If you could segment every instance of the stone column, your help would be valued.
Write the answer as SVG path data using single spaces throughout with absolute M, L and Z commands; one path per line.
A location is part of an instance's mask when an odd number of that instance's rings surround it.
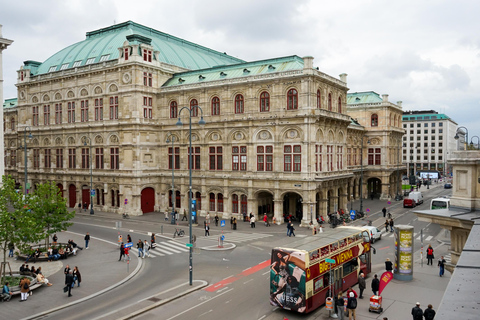
M 280 225 L 281 224 L 283 223 L 283 200 L 279 199 L 281 200 L 273 200 L 274 204 L 274 217 L 276 220 L 276 224 Z

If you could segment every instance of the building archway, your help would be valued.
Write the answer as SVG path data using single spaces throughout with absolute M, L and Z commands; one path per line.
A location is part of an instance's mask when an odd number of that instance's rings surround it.
M 154 210 L 155 198 L 155 192 L 153 188 L 150 187 L 144 188 L 141 193 L 141 207 L 142 213 L 146 213 L 155 211 Z
M 89 206 L 90 208 L 90 190 L 89 186 L 85 185 L 83 185 L 82 188 L 82 206 L 84 206 L 86 202 L 88 208 Z
M 258 208 L 257 217 L 263 217 L 264 213 L 265 215 L 266 213 L 269 218 L 272 218 L 274 214 L 274 207 L 273 196 L 271 193 L 267 192 L 260 192 L 257 196 L 257 202 Z
M 72 185 L 69 185 L 69 206 L 70 208 L 74 208 L 76 204 L 76 186 L 74 184 L 70 184 Z
M 370 198 L 378 198 L 381 196 L 382 192 L 381 187 L 382 187 L 382 183 L 380 179 L 378 178 L 369 178 L 367 182 L 367 196 Z
M 301 221 L 303 216 L 303 200 L 302 198 L 299 194 L 291 192 L 290 193 L 286 193 L 283 197 L 283 213 L 284 217 L 287 217 L 292 216 L 294 221 Z
M 57 186 L 62 197 L 63 198 L 64 196 L 63 185 L 60 183 L 58 183 Z

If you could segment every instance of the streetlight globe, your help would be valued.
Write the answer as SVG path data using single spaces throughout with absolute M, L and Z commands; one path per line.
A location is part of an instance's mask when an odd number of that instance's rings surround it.
M 454 139 L 456 140 L 460 139 L 459 138 L 458 134 L 455 134 Z
M 180 118 L 179 117 L 177 123 L 176 121 L 176 126 L 183 126 L 183 123 L 182 123 Z
M 198 123 L 198 124 L 202 126 L 206 124 L 205 120 L 203 118 L 203 116 L 202 116 Z

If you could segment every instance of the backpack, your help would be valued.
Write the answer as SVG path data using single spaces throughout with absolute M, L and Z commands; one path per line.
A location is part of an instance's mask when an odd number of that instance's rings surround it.
M 24 290 L 28 289 L 28 284 L 25 282 L 23 286 L 23 289 L 26 289 Z
M 350 303 L 349 308 L 351 309 L 355 309 L 357 306 L 357 301 L 354 297 L 353 299 L 349 299 L 350 301 Z

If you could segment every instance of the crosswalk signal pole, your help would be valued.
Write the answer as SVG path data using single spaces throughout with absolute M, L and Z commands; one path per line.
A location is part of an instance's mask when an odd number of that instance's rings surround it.
M 423 230 L 422 228 L 420 232 L 421 242 L 421 265 L 423 268 Z

